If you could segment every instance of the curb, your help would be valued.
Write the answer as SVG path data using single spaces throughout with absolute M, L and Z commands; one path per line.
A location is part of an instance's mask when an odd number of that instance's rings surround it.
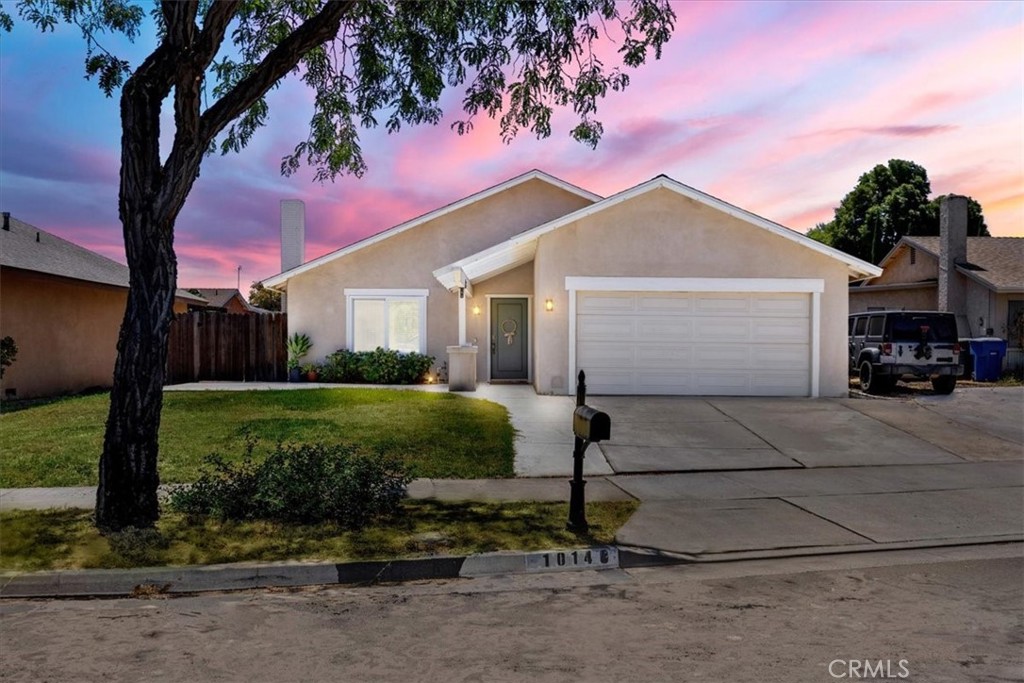
M 47 571 L 27 573 L 8 572 L 0 573 L 0 599 L 33 598 L 137 597 L 270 588 L 282 588 L 321 585 L 348 585 L 482 577 L 501 574 L 522 574 L 539 570 L 527 568 L 527 558 L 538 553 L 516 552 L 499 552 L 467 556 L 442 556 L 405 560 L 341 563 L 239 563 L 192 567 Z M 621 568 L 617 560 L 612 566 L 572 568 L 578 570 L 600 571 Z

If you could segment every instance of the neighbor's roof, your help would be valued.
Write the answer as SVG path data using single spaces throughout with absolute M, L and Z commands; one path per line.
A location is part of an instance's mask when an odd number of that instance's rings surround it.
M 237 296 L 246 308 L 251 308 L 244 298 L 239 290 L 234 288 L 229 289 L 221 288 L 189 288 L 189 292 L 197 292 L 197 294 L 208 302 L 209 307 L 216 308 L 221 308 L 225 307 L 231 299 Z
M 129 287 L 129 271 L 127 266 L 10 216 L 10 230 L 0 230 L 0 267 L 13 268 L 84 281 L 120 287 Z M 176 293 L 177 298 L 199 301 L 205 300 L 179 288 Z
M 660 175 L 648 181 L 515 236 L 490 248 L 434 271 L 435 276 L 446 288 L 457 286 L 463 276 L 471 282 L 477 279 L 485 279 L 533 260 L 539 237 L 579 220 L 655 190 L 666 189 L 806 247 L 844 263 L 853 279 L 880 275 L 882 270 L 878 267 L 807 237 L 797 232 L 683 184 L 665 175 Z
M 996 292 L 1024 292 L 1024 237 L 967 237 L 967 264 L 958 264 L 957 270 L 966 276 L 977 281 Z M 904 236 L 900 242 L 880 263 L 883 268 L 896 257 L 897 253 L 906 247 L 914 247 L 938 259 L 941 249 L 939 236 Z
M 291 269 L 265 279 L 261 282 L 264 286 L 274 288 L 285 284 L 288 279 L 423 224 L 509 189 L 520 184 L 533 180 L 540 180 L 594 202 L 601 200 L 600 196 L 578 187 L 544 172 L 535 169 L 403 223 Z

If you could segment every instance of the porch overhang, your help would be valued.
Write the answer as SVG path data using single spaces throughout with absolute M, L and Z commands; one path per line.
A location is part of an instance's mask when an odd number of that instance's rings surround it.
M 473 283 L 485 280 L 530 262 L 534 259 L 537 247 L 537 238 L 520 240 L 512 239 L 435 270 L 433 274 L 440 284 L 450 291 L 457 291 L 464 286 L 469 286 Z

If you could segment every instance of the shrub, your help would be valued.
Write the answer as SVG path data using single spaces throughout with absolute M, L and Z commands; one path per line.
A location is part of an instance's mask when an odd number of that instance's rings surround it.
M 7 368 L 14 363 L 18 352 L 18 348 L 13 338 L 9 336 L 4 336 L 0 342 L 0 378 L 2 378 Z
M 360 363 L 360 371 L 366 382 L 377 384 L 396 384 L 400 373 L 400 359 L 398 351 L 388 350 L 379 347 L 373 351 L 365 354 Z
M 253 519 L 302 524 L 332 522 L 349 529 L 360 529 L 379 518 L 391 516 L 397 512 L 411 477 L 403 465 L 394 459 L 361 455 L 352 446 L 319 444 L 279 445 L 260 463 L 252 458 L 253 441 L 247 444 L 245 458 L 238 464 L 228 463 L 215 454 L 206 458 L 211 468 L 204 470 L 197 482 L 172 489 L 169 500 L 171 509 L 188 514 L 213 516 L 237 521 Z
M 377 384 L 412 384 L 422 382 L 435 362 L 434 357 L 413 352 L 403 353 L 379 348 L 370 352 L 354 352 L 342 349 L 327 356 L 320 370 L 320 381 L 325 382 L 368 383 Z
M 321 381 L 328 382 L 344 383 L 361 381 L 361 376 L 358 369 L 361 354 L 354 353 L 345 349 L 341 349 L 327 356 L 321 369 L 320 374 Z

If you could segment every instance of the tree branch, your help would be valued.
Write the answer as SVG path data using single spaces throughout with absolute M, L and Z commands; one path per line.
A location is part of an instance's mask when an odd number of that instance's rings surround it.
M 342 19 L 354 10 L 357 0 L 332 0 L 327 2 L 317 15 L 307 20 L 264 57 L 256 68 L 202 115 L 201 136 L 208 143 L 232 121 L 239 116 L 298 64 L 303 55 L 317 46 L 334 38 L 339 32 Z

